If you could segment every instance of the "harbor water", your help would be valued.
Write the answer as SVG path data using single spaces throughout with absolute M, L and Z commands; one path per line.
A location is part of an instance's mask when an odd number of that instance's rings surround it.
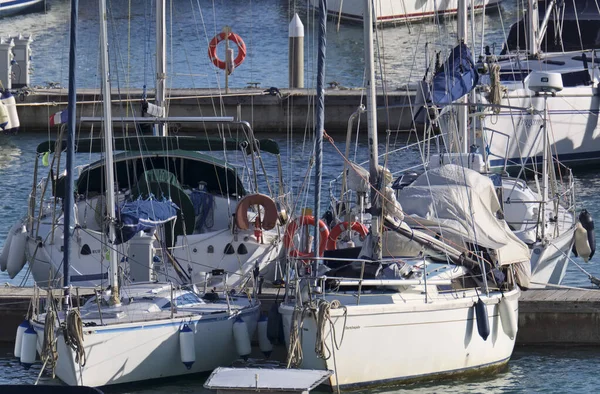
M 262 87 L 287 87 L 287 28 L 294 11 L 299 13 L 306 27 L 306 84 L 313 87 L 316 67 L 315 47 L 316 41 L 313 11 L 306 8 L 305 1 L 281 0 L 260 1 L 242 0 L 174 1 L 168 12 L 169 52 L 168 66 L 169 74 L 167 85 L 173 87 L 224 87 L 224 77 L 209 62 L 206 52 L 208 41 L 227 24 L 247 42 L 248 58 L 229 80 L 230 86 L 243 87 L 250 82 L 259 82 Z M 597 366 L 600 362 L 600 348 L 587 347 L 565 348 L 517 347 L 507 369 L 494 376 L 425 383 L 368 391 L 386 393 L 531 393 L 597 392 Z M 154 4 L 144 0 L 118 1 L 109 1 L 113 86 L 128 88 L 152 87 L 154 75 Z M 51 8 L 45 13 L 1 19 L 1 34 L 33 34 L 33 67 L 32 84 L 40 86 L 67 85 L 69 0 L 50 0 Z M 393 87 L 422 78 L 425 66 L 425 43 L 429 45 L 429 57 L 433 56 L 432 47 L 447 48 L 453 45 L 454 24 L 447 21 L 441 25 L 423 24 L 401 25 L 384 29 L 377 34 L 384 44 L 382 71 L 389 86 Z M 53 137 L 48 131 L 0 137 L 0 248 L 4 242 L 9 228 L 26 213 L 37 144 Z M 362 85 L 362 26 L 342 24 L 337 32 L 335 20 L 328 24 L 327 68 L 326 81 L 338 81 L 342 86 L 357 87 Z M 97 1 L 80 0 L 80 35 L 78 61 L 78 86 L 92 88 L 99 86 Z M 288 137 L 272 135 L 281 145 L 286 181 L 297 195 L 306 175 L 312 142 L 300 134 Z M 188 393 L 209 392 L 202 387 L 206 376 L 201 375 L 156 382 L 104 388 L 106 393 Z M 600 219 L 600 175 L 592 171 L 575 173 L 578 209 L 587 208 L 598 223 Z M 486 43 L 500 45 L 504 32 L 516 18 L 517 1 L 504 1 L 502 13 L 476 17 L 477 24 L 485 23 Z M 0 384 L 34 383 L 40 371 L 39 364 L 28 371 L 23 370 L 12 356 L 12 346 L 0 345 Z M 326 140 L 324 147 L 324 187 L 340 173 L 342 161 L 336 148 Z M 574 286 L 589 286 L 589 279 L 574 264 L 570 264 L 564 284 Z M 389 164 L 390 168 L 419 162 L 418 149 L 412 148 Z M 0 272 L 0 285 L 32 285 L 24 270 L 14 279 L 10 280 L 5 272 Z M 587 272 L 600 277 L 600 256 L 595 256 L 589 264 L 576 260 Z M 367 160 L 366 141 L 360 141 L 355 153 L 357 162 Z M 311 206 L 313 202 L 311 191 L 304 191 L 298 206 Z M 393 137 L 396 147 L 405 144 L 408 136 Z M 40 382 L 52 384 L 61 383 L 43 374 Z M 343 138 L 335 138 L 335 146 L 344 152 Z M 267 168 L 274 174 L 275 162 L 267 160 Z M 89 157 L 77 157 L 80 163 L 89 162 Z M 326 206 L 328 192 L 322 197 Z M 472 36 L 481 36 L 476 30 Z

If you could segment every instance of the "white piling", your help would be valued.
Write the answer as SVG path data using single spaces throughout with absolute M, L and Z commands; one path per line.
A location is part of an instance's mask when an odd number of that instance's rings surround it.
M 289 25 L 289 88 L 304 88 L 304 27 L 297 13 L 296 13 Z

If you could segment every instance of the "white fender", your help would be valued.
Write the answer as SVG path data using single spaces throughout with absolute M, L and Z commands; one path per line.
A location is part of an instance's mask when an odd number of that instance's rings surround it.
M 21 350 L 20 361 L 21 365 L 26 369 L 28 369 L 35 363 L 36 359 L 36 355 L 37 335 L 35 331 L 31 325 L 27 329 L 23 334 Z
M 9 122 L 9 118 L 8 111 L 6 107 L 3 102 L 3 101 L 0 100 L 0 129 L 7 132 L 8 130 Z
M 3 94 L 1 99 L 6 109 L 8 117 L 8 123 L 5 129 L 6 132 L 15 133 L 17 132 L 20 126 L 20 123 L 17 111 L 16 101 L 13 95 L 6 91 Z
M 268 321 L 266 316 L 261 316 L 257 324 L 258 331 L 258 335 L 259 347 L 261 351 L 268 358 L 272 354 L 273 346 L 267 335 L 268 327 Z
M 23 336 L 25 332 L 30 326 L 29 321 L 27 320 L 23 320 L 17 329 L 16 334 L 14 350 L 14 355 L 16 358 L 20 358 L 21 354 L 22 342 Z
M 7 235 L 2 251 L 0 255 L 0 271 L 6 271 L 7 267 L 8 258 L 10 247 L 11 242 L 13 238 L 13 234 L 17 231 L 22 224 L 19 221 L 12 226 Z
M 235 321 L 233 325 L 233 333 L 236 349 L 240 357 L 247 359 L 251 352 L 251 344 L 247 325 L 239 316 Z
M 575 248 L 579 256 L 586 262 L 588 261 L 592 251 L 590 246 L 588 240 L 587 230 L 582 226 L 581 222 L 578 221 L 576 225 L 575 236 L 574 234 L 575 240 Z
M 179 334 L 179 338 L 180 352 L 181 362 L 185 365 L 188 370 L 190 370 L 196 359 L 195 350 L 194 333 L 192 329 L 185 323 L 184 326 L 180 329 Z
M 7 270 L 10 278 L 13 279 L 22 269 L 26 261 L 26 257 L 25 250 L 27 238 L 27 231 L 25 226 L 21 224 L 13 235 L 9 251 L 7 265 Z
M 516 300 L 510 300 L 504 296 L 500 299 L 499 308 L 499 313 L 503 330 L 511 340 L 515 338 L 518 330 L 518 319 L 516 310 Z

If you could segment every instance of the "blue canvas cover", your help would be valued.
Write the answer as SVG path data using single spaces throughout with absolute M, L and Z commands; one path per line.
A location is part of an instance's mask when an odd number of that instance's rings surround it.
M 126 202 L 117 209 L 117 217 L 119 220 L 117 227 L 117 233 L 115 243 L 117 245 L 121 243 L 129 241 L 137 232 L 149 230 L 157 226 L 168 222 L 176 218 L 179 207 L 170 200 L 159 201 L 150 197 L 149 199 L 139 199 L 134 201 Z
M 464 42 L 455 47 L 447 60 L 433 78 L 432 84 L 431 97 L 430 97 L 432 104 L 439 106 L 444 106 L 449 104 L 469 93 L 477 84 L 479 80 L 478 74 L 472 59 L 470 51 Z

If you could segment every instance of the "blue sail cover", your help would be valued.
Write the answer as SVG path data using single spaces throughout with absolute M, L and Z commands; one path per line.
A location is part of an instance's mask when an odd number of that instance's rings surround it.
M 170 200 L 159 201 L 151 198 L 149 199 L 140 199 L 130 202 L 126 202 L 120 207 L 118 207 L 117 214 L 118 221 L 115 245 L 129 241 L 137 232 L 149 230 L 157 226 L 168 222 L 176 218 L 179 207 Z
M 432 104 L 439 106 L 444 106 L 449 104 L 469 93 L 477 85 L 479 78 L 478 74 L 472 59 L 470 51 L 464 42 L 455 47 L 447 60 L 439 71 L 434 75 L 432 83 L 431 100 Z

